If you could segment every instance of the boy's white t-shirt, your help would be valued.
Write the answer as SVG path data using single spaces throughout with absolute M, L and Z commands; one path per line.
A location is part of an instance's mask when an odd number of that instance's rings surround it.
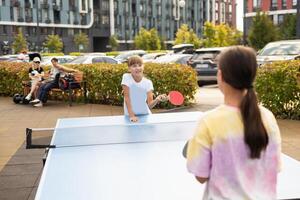
M 129 96 L 131 101 L 131 105 L 134 113 L 136 115 L 151 114 L 151 112 L 146 101 L 147 101 L 147 94 L 148 92 L 153 90 L 153 85 L 152 81 L 144 77 L 142 79 L 139 83 L 135 81 L 130 73 L 127 73 L 123 74 L 121 85 L 126 85 L 129 89 Z M 124 100 L 124 114 L 128 116 L 128 112 L 127 107 Z

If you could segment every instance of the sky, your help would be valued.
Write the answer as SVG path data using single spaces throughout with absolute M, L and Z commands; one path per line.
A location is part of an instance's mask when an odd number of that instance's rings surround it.
M 237 16 L 236 14 L 237 28 L 238 30 L 243 31 L 243 0 L 236 0 L 237 7 L 236 8 Z

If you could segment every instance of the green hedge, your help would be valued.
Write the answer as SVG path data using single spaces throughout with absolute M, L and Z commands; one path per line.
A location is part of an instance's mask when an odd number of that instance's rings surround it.
M 79 56 L 84 55 L 80 52 L 70 52 L 69 55 L 72 56 Z
M 286 61 L 282 62 L 275 62 L 271 64 L 267 64 L 259 68 L 258 75 L 256 79 L 255 86 L 259 99 L 262 104 L 268 108 L 279 118 L 300 119 L 300 61 Z
M 45 56 L 64 56 L 64 53 L 60 52 L 61 53 L 43 53 L 40 55 Z
M 120 54 L 120 52 L 116 51 L 112 51 L 110 52 L 106 52 L 106 55 L 109 56 L 114 56 L 114 57 Z
M 85 73 L 83 79 L 87 81 L 88 97 L 91 103 L 102 103 L 106 104 L 119 105 L 123 104 L 123 99 L 121 83 L 122 75 L 128 71 L 128 68 L 126 64 L 113 64 L 97 63 L 99 64 L 81 65 L 67 65 L 68 67 L 75 68 Z M 165 64 L 145 63 L 145 76 L 153 81 L 154 89 L 154 95 L 157 96 L 158 94 L 167 93 L 172 90 L 179 90 L 184 96 L 186 105 L 192 101 L 197 88 L 197 79 L 195 71 L 191 67 L 174 64 Z M 2 62 L 0 65 L 0 96 L 12 96 L 13 94 L 22 92 L 22 88 L 21 84 L 22 80 L 28 80 L 28 72 L 29 64 L 25 63 L 10 63 Z M 161 104 L 161 107 L 172 107 L 169 103 Z

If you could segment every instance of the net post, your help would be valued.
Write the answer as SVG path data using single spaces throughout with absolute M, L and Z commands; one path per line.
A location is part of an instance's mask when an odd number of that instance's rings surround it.
M 26 128 L 26 149 L 30 149 L 32 145 L 32 129 L 28 128 Z

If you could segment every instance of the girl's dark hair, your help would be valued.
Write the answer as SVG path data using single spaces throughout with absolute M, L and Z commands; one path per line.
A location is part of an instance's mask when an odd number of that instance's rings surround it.
M 54 57 L 51 59 L 51 61 L 58 62 L 58 59 Z
M 261 151 L 265 149 L 268 143 L 268 136 L 265 128 L 263 124 L 260 111 L 257 102 L 257 98 L 253 88 L 253 82 L 255 78 L 257 69 L 256 54 L 254 50 L 250 48 L 241 46 L 237 46 L 233 47 L 230 47 L 223 51 L 219 56 L 219 68 L 222 73 L 223 82 L 224 81 L 231 86 L 236 89 L 241 90 L 248 89 L 240 105 L 241 114 L 244 126 L 244 140 L 250 149 L 250 158 L 260 158 Z

